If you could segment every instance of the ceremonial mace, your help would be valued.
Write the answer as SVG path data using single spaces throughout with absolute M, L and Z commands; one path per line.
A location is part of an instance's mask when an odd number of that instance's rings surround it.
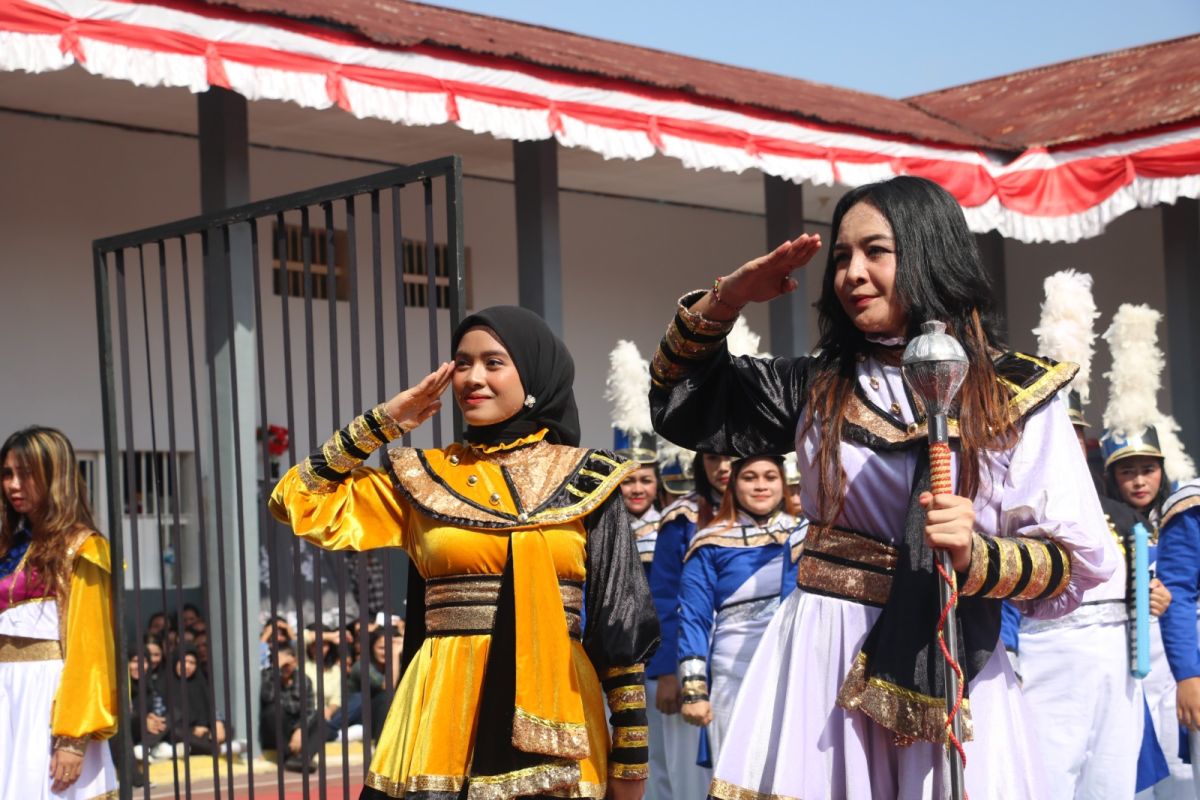
M 939 321 L 928 321 L 921 324 L 922 333 L 907 344 L 902 361 L 902 375 L 913 395 L 923 402 L 927 417 L 931 488 L 933 495 L 952 493 L 948 421 L 949 410 L 966 376 L 969 364 L 966 352 L 954 338 L 946 333 L 946 325 Z M 963 676 L 958 660 L 958 627 L 956 611 L 957 591 L 955 575 L 948 551 L 936 548 L 934 555 L 936 567 L 941 576 L 939 583 L 939 600 L 942 610 L 938 625 L 939 644 L 949 667 L 944 671 L 949 742 L 958 753 L 949 753 L 951 796 L 957 800 L 965 797 L 964 772 L 965 754 L 962 748 L 962 724 L 959 712 L 963 698 Z

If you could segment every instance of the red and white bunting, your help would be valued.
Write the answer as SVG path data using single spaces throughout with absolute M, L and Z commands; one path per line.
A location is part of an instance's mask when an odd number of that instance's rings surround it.
M 1009 164 L 998 164 L 982 150 L 931 144 L 704 101 L 680 92 L 660 91 L 620 81 L 586 77 L 487 56 L 474 56 L 432 47 L 390 48 L 311 25 L 180 0 L 147 3 L 124 0 L 0 0 L 0 70 L 42 72 L 78 65 L 92 73 L 141 85 L 185 87 L 197 93 L 219 85 L 251 99 L 285 100 L 316 109 L 336 105 L 359 118 L 375 118 L 407 125 L 453 124 L 470 131 L 505 139 L 534 140 L 555 137 L 563 146 L 584 148 L 608 158 L 643 159 L 660 152 L 694 169 L 757 170 L 798 182 L 852 186 L 901 174 L 923 175 L 946 187 L 961 202 L 973 231 L 995 230 L 1019 241 L 1075 241 L 1100 234 L 1109 221 L 1133 208 L 1200 195 L 1200 123 L 1087 145 L 1028 151 Z

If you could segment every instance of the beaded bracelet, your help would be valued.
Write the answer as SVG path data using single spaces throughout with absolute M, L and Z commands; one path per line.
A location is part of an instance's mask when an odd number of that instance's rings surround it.
M 715 279 L 711 290 L 712 298 L 716 304 L 724 306 L 734 312 L 739 313 L 745 305 L 735 306 L 720 298 L 720 283 L 724 280 L 724 276 Z

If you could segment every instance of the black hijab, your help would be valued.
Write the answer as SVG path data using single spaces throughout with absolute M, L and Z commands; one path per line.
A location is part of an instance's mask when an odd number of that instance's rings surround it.
M 547 428 L 546 442 L 578 447 L 580 440 L 578 413 L 573 393 L 574 363 L 566 346 L 549 328 L 541 317 L 529 309 L 513 306 L 493 306 L 464 318 L 453 333 L 451 350 L 456 353 L 463 336 L 472 327 L 483 326 L 492 330 L 511 356 L 526 395 L 527 403 L 514 416 L 489 426 L 468 426 L 464 434 L 466 440 L 473 443 L 491 445 L 507 443 Z

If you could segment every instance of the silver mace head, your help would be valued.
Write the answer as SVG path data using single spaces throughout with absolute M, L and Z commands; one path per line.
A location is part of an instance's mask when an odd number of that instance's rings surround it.
M 947 333 L 945 323 L 938 321 L 927 321 L 922 324 L 922 333 L 908 343 L 902 358 L 902 375 L 913 394 L 923 402 L 928 418 L 932 420 L 945 418 L 966 376 L 969 364 L 967 355 L 960 343 Z

